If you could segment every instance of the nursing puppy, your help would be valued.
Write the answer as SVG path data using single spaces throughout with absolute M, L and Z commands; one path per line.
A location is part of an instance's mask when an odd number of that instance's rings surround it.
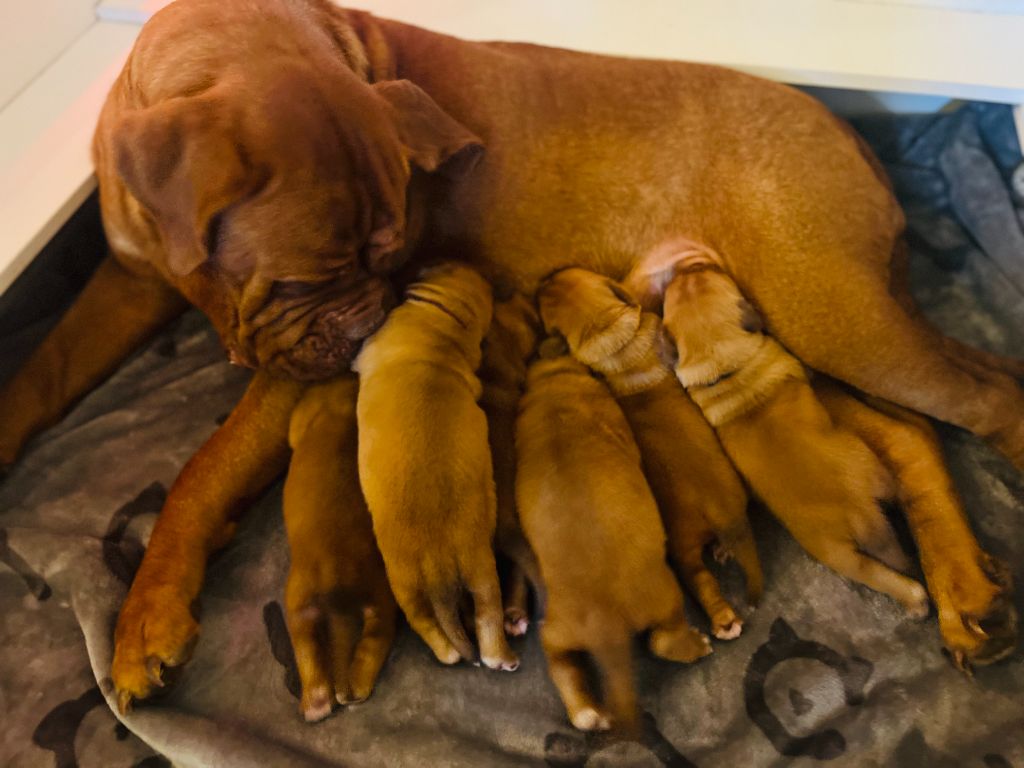
M 334 700 L 343 705 L 367 699 L 393 643 L 397 610 L 373 532 L 372 521 L 361 491 L 358 476 L 356 406 L 358 379 L 347 375 L 330 382 L 311 386 L 293 412 L 288 435 L 292 454 L 283 496 L 284 518 L 292 557 L 285 597 L 286 616 L 302 687 L 300 710 L 307 721 L 318 721 L 331 712 Z
M 711 264 L 678 271 L 665 290 L 664 325 L 675 342 L 679 357 L 675 373 L 718 434 L 726 452 L 750 486 L 809 553 L 839 573 L 895 598 L 915 617 L 928 612 L 927 594 L 920 584 L 893 569 L 905 567 L 906 559 L 877 502 L 893 495 L 893 480 L 869 447 L 851 431 L 836 425 L 815 395 L 801 363 L 763 332 L 759 317 L 730 278 Z
M 427 269 L 406 291 L 404 303 L 392 312 L 380 330 L 366 342 L 353 367 L 360 375 L 357 412 L 359 432 L 359 475 L 389 579 L 396 598 L 412 626 L 443 664 L 476 657 L 459 616 L 457 597 L 467 591 L 472 595 L 481 662 L 490 668 L 514 670 L 519 662 L 505 641 L 501 597 L 492 547 L 496 522 L 496 502 L 485 415 L 477 403 L 482 388 L 475 372 L 481 361 L 481 343 L 492 317 L 491 287 L 474 269 L 452 263 Z
M 553 336 L 541 345 L 538 359 L 529 367 L 526 391 L 516 425 L 516 499 L 524 532 L 538 559 L 547 599 L 542 638 L 551 677 L 560 694 L 572 725 L 583 730 L 630 729 L 636 724 L 636 698 L 632 674 L 631 643 L 634 634 L 650 628 L 649 647 L 659 657 L 688 663 L 712 652 L 707 638 L 689 626 L 684 615 L 682 592 L 666 561 L 665 536 L 655 503 L 640 466 L 640 455 L 625 419 L 607 388 L 568 353 L 564 341 Z M 589 652 L 600 671 L 605 702 L 600 703 L 589 689 L 580 654 Z
M 659 318 L 651 313 L 641 313 L 635 301 L 614 281 L 588 270 L 573 268 L 556 273 L 542 285 L 537 297 L 546 330 L 564 335 L 574 356 L 603 376 L 623 411 L 639 447 L 645 473 L 659 508 L 668 537 L 668 551 L 687 585 L 709 617 L 714 636 L 728 640 L 740 634 L 743 622 L 722 594 L 718 582 L 702 562 L 706 546 L 716 542 L 719 554 L 734 554 L 747 575 L 748 599 L 755 603 L 763 588 L 763 575 L 746 512 L 747 494 L 738 475 L 722 450 L 715 433 L 672 374 L 661 353 L 662 336 Z
M 521 294 L 516 293 L 504 301 L 495 301 L 491 325 L 483 343 L 482 359 L 479 374 L 483 387 L 481 405 L 487 417 L 489 442 L 493 466 L 497 503 L 496 548 L 513 563 L 503 586 L 506 632 L 515 637 L 526 633 L 529 623 L 527 606 L 529 581 L 537 591 L 540 587 L 536 560 L 522 532 L 515 503 L 515 483 L 516 461 L 514 435 L 519 402 L 525 388 L 527 363 L 536 346 L 540 321 L 531 301 Z

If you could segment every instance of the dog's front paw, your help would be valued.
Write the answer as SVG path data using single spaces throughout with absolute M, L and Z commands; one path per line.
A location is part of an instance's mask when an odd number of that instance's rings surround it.
M 996 662 L 1012 653 L 1017 643 L 1017 614 L 1012 602 L 1012 581 L 1007 566 L 998 559 L 982 553 L 978 561 L 949 558 L 926 574 L 938 615 L 939 624 L 944 643 L 957 667 L 966 672 L 974 665 L 986 665 Z
M 117 694 L 118 709 L 123 716 L 129 712 L 134 701 L 146 699 L 169 682 L 167 672 L 188 662 L 198 638 L 199 625 L 192 611 L 192 601 L 174 585 L 149 583 L 143 580 L 136 579 L 120 612 L 114 636 L 115 647 L 111 675 Z

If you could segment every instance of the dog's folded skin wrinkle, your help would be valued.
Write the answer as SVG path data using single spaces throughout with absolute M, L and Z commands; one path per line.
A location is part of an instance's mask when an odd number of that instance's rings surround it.
M 843 575 L 893 597 L 904 605 L 911 616 L 920 618 L 928 613 L 928 595 L 920 584 L 894 569 L 906 565 L 906 558 L 876 500 L 895 496 L 897 483 L 872 449 L 853 431 L 836 422 L 814 391 L 799 361 L 759 330 L 762 324 L 750 321 L 753 310 L 726 273 L 713 270 L 696 270 L 676 273 L 665 294 L 664 318 L 678 344 L 677 374 L 716 431 L 725 450 L 753 490 L 810 554 Z M 731 370 L 732 376 L 708 380 L 708 371 Z
M 663 332 L 658 316 L 643 311 L 634 335 L 626 336 L 612 326 L 601 326 L 590 321 L 590 317 L 606 315 L 616 308 L 637 306 L 626 288 L 590 271 L 574 268 L 548 276 L 538 295 L 542 318 L 549 331 L 557 326 L 564 333 L 569 349 L 608 385 L 622 409 L 638 445 L 646 475 L 658 505 L 668 537 L 668 552 L 685 582 L 711 620 L 713 634 L 720 639 L 734 639 L 742 630 L 742 619 L 724 597 L 716 578 L 704 566 L 703 551 L 713 545 L 720 554 L 733 554 L 747 576 L 748 602 L 754 606 L 762 593 L 763 575 L 746 512 L 747 496 L 741 482 L 704 417 L 688 397 L 662 358 Z M 614 350 L 603 356 L 578 355 L 583 348 Z M 614 343 L 590 336 L 594 333 L 615 335 Z

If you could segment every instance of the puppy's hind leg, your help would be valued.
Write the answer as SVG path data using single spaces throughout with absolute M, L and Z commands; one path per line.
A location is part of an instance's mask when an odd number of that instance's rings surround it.
M 884 462 L 898 482 L 898 495 L 919 549 L 922 567 L 936 609 L 943 640 L 958 663 L 990 664 L 1012 652 L 1017 640 L 1017 616 L 1011 600 L 1012 592 L 1007 566 L 983 551 L 974 536 L 946 467 L 937 437 L 926 419 L 887 403 L 875 401 L 870 405 L 861 401 L 832 381 L 815 382 L 815 390 L 833 418 L 857 433 Z
M 666 570 L 665 577 L 660 592 L 663 603 L 661 610 L 657 612 L 648 641 L 649 649 L 654 655 L 667 660 L 685 663 L 689 663 L 712 653 L 712 647 L 707 637 L 692 627 L 686 619 L 683 607 L 683 596 L 673 576 Z
M 742 630 L 742 621 L 722 594 L 718 580 L 705 566 L 703 558 L 704 547 L 714 539 L 714 535 L 702 517 L 700 520 L 687 520 L 688 526 L 673 526 L 684 530 L 673 531 L 670 535 L 670 552 L 678 567 L 683 582 L 698 601 L 711 622 L 712 633 L 719 639 L 732 639 L 738 637 Z
M 751 281 L 750 294 L 764 312 L 770 330 L 806 364 L 872 394 L 961 427 L 988 439 L 1019 468 L 1024 468 L 1024 391 L 1009 378 L 982 377 L 950 361 L 933 331 L 907 314 L 889 292 L 885 270 L 871 263 L 877 256 L 849 253 L 820 256 L 814 261 L 792 252 L 793 243 L 778 246 L 791 252 L 784 257 L 790 265 L 785 286 L 764 290 L 763 279 Z
M 579 657 L 579 653 L 557 647 L 546 640 L 544 646 L 547 658 L 550 678 L 558 691 L 572 725 L 581 731 L 602 731 L 609 730 L 611 726 L 611 717 L 596 701 L 589 689 L 586 672 Z
M 503 591 L 504 615 L 504 623 L 506 634 L 515 637 L 525 635 L 529 626 L 528 604 L 528 587 L 525 572 L 517 565 L 512 565 L 507 574 Z
M 830 540 L 828 544 L 809 553 L 841 575 L 891 597 L 903 604 L 911 615 L 916 618 L 922 618 L 928 614 L 928 596 L 924 588 L 916 581 L 896 571 L 858 550 L 852 541 L 838 546 L 835 541 Z

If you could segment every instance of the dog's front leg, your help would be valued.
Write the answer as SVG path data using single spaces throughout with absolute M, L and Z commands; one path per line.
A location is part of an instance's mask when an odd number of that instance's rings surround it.
M 0 391 L 0 467 L 14 463 L 25 442 L 35 433 L 59 420 L 68 407 L 102 381 L 139 345 L 184 310 L 186 303 L 179 294 L 166 284 L 154 278 L 140 277 L 128 271 L 109 255 L 100 265 L 78 298 L 21 369 Z
M 162 669 L 183 664 L 189 657 L 199 628 L 192 611 L 203 581 L 208 556 L 229 541 L 235 530 L 237 513 L 284 470 L 288 456 L 287 434 L 290 414 L 304 388 L 301 384 L 257 372 L 242 399 L 225 422 L 186 465 L 170 491 L 117 622 L 112 677 L 118 693 L 118 708 L 125 714 L 134 699 L 144 699 L 163 684 Z

